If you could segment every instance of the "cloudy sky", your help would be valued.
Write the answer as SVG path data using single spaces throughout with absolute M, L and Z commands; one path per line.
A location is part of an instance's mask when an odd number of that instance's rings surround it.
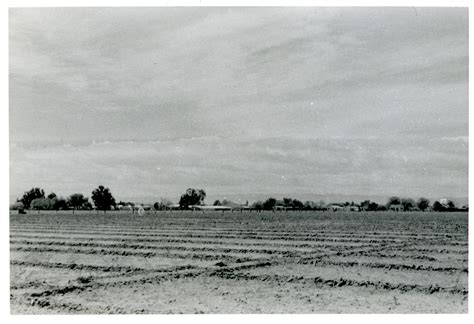
M 254 194 L 291 195 L 295 197 L 326 194 L 357 196 L 468 197 L 468 10 L 448 8 L 125 8 L 101 8 L 35 9 L 10 9 L 10 200 L 35 185 L 65 196 L 75 192 L 89 194 L 99 183 L 108 186 L 117 198 L 153 202 L 164 196 L 176 201 L 188 186 L 203 188 L 208 192 L 207 202 L 218 198 L 247 197 L 251 201 Z

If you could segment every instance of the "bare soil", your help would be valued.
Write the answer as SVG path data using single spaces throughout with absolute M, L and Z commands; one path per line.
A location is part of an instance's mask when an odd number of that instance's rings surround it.
M 150 213 L 140 216 L 124 213 L 90 214 L 64 214 L 54 212 L 37 215 L 10 215 L 11 314 L 195 313 L 468 313 L 468 213 L 385 213 L 279 212 L 275 213 L 167 212 Z

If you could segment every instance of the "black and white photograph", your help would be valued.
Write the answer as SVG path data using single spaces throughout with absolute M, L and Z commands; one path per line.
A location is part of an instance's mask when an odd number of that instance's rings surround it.
M 8 86 L 8 120 L 8 213 L 9 315 L 200 314 L 468 314 L 469 116 L 469 7 L 448 6 L 399 7 L 335 6 L 174 6 L 67 7 L 8 7 Z

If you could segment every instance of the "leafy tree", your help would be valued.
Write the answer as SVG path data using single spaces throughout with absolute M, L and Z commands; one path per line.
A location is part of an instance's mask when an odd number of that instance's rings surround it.
M 222 204 L 219 200 L 215 200 L 213 204 L 213 206 L 222 206 Z
M 91 197 L 94 202 L 95 205 L 98 210 L 103 210 L 105 214 L 106 210 L 111 210 L 111 207 L 116 205 L 115 199 L 111 193 L 109 189 L 99 184 L 98 188 L 93 191 Z
M 203 204 L 204 204 L 204 200 L 206 196 L 206 191 L 205 193 L 204 189 L 199 189 L 198 192 L 200 199 L 200 203 Z
M 79 193 L 75 193 L 70 196 L 67 201 L 68 205 L 72 207 L 73 208 L 73 212 L 74 214 L 74 210 L 80 209 L 84 207 L 84 205 L 88 202 L 88 198 L 84 197 L 84 195 Z
M 377 211 L 379 206 L 378 204 L 369 200 L 364 200 L 366 201 L 361 202 L 361 207 L 363 210 L 370 211 Z
M 186 191 L 186 193 L 182 195 L 179 202 L 180 208 L 184 209 L 188 209 L 190 205 L 202 205 L 204 204 L 204 200 L 206 196 L 206 192 L 202 189 L 196 190 L 198 189 L 188 188 Z
M 422 197 L 418 199 L 417 204 L 418 208 L 422 211 L 424 212 L 430 205 L 430 201 L 426 198 Z
M 30 208 L 36 210 L 52 210 L 54 205 L 54 203 L 52 199 L 44 198 L 37 198 L 32 201 L 31 200 Z
M 387 207 L 389 207 L 391 205 L 399 205 L 401 204 L 401 200 L 400 198 L 396 196 L 391 196 L 393 197 L 390 197 L 387 203 Z
M 325 210 L 327 207 L 326 202 L 325 204 L 324 200 L 320 200 L 318 204 L 317 205 L 317 209 L 320 210 Z
M 60 197 L 55 200 L 53 207 L 54 210 L 69 210 L 67 202 L 64 198 Z
M 39 188 L 32 188 L 31 190 L 24 193 L 22 197 L 19 201 L 23 203 L 23 204 L 26 209 L 30 209 L 31 207 L 31 203 L 34 199 L 41 198 L 45 198 L 45 194 L 43 189 Z
M 46 197 L 49 199 L 57 199 L 57 195 L 53 192 L 52 192 Z
M 263 210 L 263 202 L 261 201 L 256 201 L 258 202 L 254 202 L 252 205 L 252 208 L 258 210 Z
M 276 205 L 283 205 L 283 206 L 288 208 L 303 209 L 305 208 L 305 204 L 302 202 L 296 199 L 288 198 L 283 198 L 283 200 L 282 201 L 278 201 L 277 200 Z
M 21 208 L 25 208 L 24 207 L 23 203 L 17 200 L 17 201 L 10 206 L 10 210 L 17 210 Z
M 312 201 L 306 201 L 304 204 L 304 209 L 307 210 L 311 210 L 315 209 L 315 203 Z
M 453 201 L 449 200 L 447 206 L 448 204 L 448 209 L 452 210 L 456 209 L 455 204 L 454 205 Z
M 368 210 L 371 211 L 375 211 L 379 210 L 379 206 L 378 204 L 374 202 L 370 202 L 368 205 Z
M 442 205 L 439 201 L 435 201 L 433 204 L 433 207 L 432 207 L 434 211 L 444 211 L 446 210 L 445 206 Z
M 93 208 L 92 204 L 88 201 L 87 201 L 82 205 L 82 209 L 87 210 L 92 210 Z
M 283 198 L 283 203 L 282 201 L 283 206 L 288 207 L 293 207 L 293 203 L 292 205 L 293 202 L 291 198 Z
M 172 201 L 166 198 L 161 198 L 161 201 L 159 202 L 155 202 L 153 206 L 154 209 L 157 210 L 162 210 L 173 205 Z M 126 205 L 124 202 L 123 205 Z
M 369 210 L 370 200 L 366 200 L 362 202 L 361 201 L 360 205 L 363 211 L 364 210 Z
M 25 213 L 24 208 L 25 210 L 23 203 L 19 201 L 16 202 L 12 205 L 11 205 L 10 209 L 13 210 L 18 210 L 18 213 L 21 214 Z
M 403 198 L 401 201 L 401 203 L 403 207 L 404 211 L 409 211 L 411 209 L 416 206 L 416 204 L 414 200 L 410 198 Z
M 53 192 L 51 192 L 47 197 L 47 199 L 49 199 L 51 203 L 50 209 L 55 210 L 57 210 L 56 207 L 57 204 L 59 199 L 57 195 Z
M 442 201 L 436 201 L 433 203 L 433 207 L 432 207 L 434 211 L 456 211 L 456 208 L 454 203 L 450 200 L 445 201 L 441 200 Z
M 275 207 L 277 202 L 275 198 L 268 198 L 263 204 L 263 209 L 266 210 L 273 210 Z
M 300 200 L 294 199 L 292 201 L 292 207 L 296 209 L 303 209 L 304 207 L 304 205 Z

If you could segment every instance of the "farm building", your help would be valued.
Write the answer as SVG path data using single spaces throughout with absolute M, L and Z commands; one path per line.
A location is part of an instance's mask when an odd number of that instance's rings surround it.
M 398 211 L 396 212 L 404 211 L 404 209 L 403 205 L 399 204 L 394 204 L 390 205 L 388 209 L 391 211 Z
M 194 211 L 194 210 L 205 211 L 221 211 L 232 210 L 232 208 L 227 206 L 216 206 L 198 205 L 190 205 L 192 206 L 188 206 Z
M 150 211 L 152 208 L 152 206 L 148 205 L 136 205 L 132 207 L 134 211 L 138 211 L 141 207 L 144 211 Z
M 356 204 L 350 205 L 339 203 L 332 203 L 331 205 L 330 203 L 327 207 L 328 210 L 337 211 L 361 211 L 361 206 Z
M 131 211 L 133 210 L 133 206 L 131 205 L 126 205 L 120 204 L 115 207 L 119 210 L 124 210 Z
M 172 204 L 172 205 L 166 207 L 166 209 L 173 210 L 179 210 L 180 208 L 180 206 L 177 202 L 176 204 Z
M 345 210 L 348 211 L 361 211 L 361 207 L 358 205 L 348 205 L 350 206 L 345 206 Z
M 335 212 L 336 211 L 343 211 L 345 210 L 345 206 L 342 204 L 332 203 L 327 206 L 328 210 L 331 210 Z

